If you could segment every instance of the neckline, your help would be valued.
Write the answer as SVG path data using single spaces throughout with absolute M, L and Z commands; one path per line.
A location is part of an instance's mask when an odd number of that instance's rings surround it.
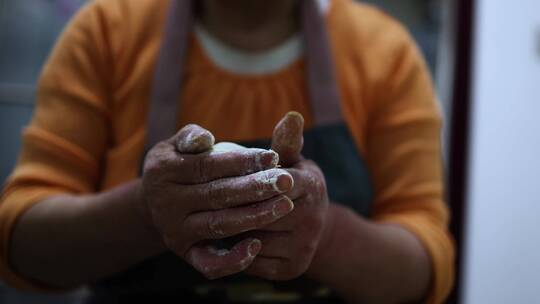
M 206 60 L 210 62 L 215 67 L 229 74 L 239 76 L 256 77 L 267 76 L 277 74 L 291 66 L 301 58 L 304 52 L 304 39 L 300 33 L 296 33 L 280 44 L 268 50 L 260 52 L 247 52 L 227 45 L 213 36 L 200 24 L 195 23 L 193 34 Z M 328 16 L 332 4 L 332 0 L 316 0 L 316 3 L 322 15 Z
M 214 37 L 209 33 L 200 25 L 196 24 L 194 28 L 194 34 L 207 58 L 215 65 L 228 72 L 235 74 L 250 76 L 260 76 L 268 74 L 273 74 L 285 68 L 301 57 L 304 49 L 302 38 L 299 33 L 295 34 L 279 45 L 265 51 L 259 52 L 247 52 L 233 48 L 223 43 Z

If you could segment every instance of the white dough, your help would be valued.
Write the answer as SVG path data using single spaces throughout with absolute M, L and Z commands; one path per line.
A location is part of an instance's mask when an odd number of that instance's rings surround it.
M 245 147 L 231 142 L 218 142 L 220 143 L 215 144 L 212 149 L 212 152 L 228 152 L 242 150 L 249 149 Z

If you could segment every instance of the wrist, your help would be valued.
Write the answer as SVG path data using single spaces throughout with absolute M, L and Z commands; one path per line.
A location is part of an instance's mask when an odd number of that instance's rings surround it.
M 136 211 L 138 217 L 142 227 L 148 236 L 148 238 L 154 245 L 154 246 L 163 250 L 166 248 L 162 241 L 161 235 L 155 225 L 153 221 L 151 212 L 147 204 L 143 194 L 142 187 L 142 183 L 141 179 L 137 179 L 131 183 L 133 197 L 133 201 Z
M 142 224 L 150 230 L 155 230 L 155 226 L 153 224 L 151 213 L 150 209 L 149 209 L 144 197 L 142 189 L 142 182 L 140 178 L 132 182 L 133 201 L 137 211 L 137 214 Z
M 332 269 L 331 265 L 336 256 L 336 222 L 342 215 L 340 214 L 347 210 L 339 210 L 345 208 L 330 202 L 326 215 L 325 227 L 324 228 L 318 245 L 310 266 L 306 274 L 309 277 L 318 281 L 323 281 L 324 273 L 324 269 Z

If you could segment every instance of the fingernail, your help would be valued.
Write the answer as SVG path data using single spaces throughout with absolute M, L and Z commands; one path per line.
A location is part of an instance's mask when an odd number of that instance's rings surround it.
M 262 153 L 261 159 L 261 163 L 263 166 L 264 167 L 268 168 L 272 168 L 276 167 L 279 161 L 279 155 L 275 152 L 271 150 L 270 150 Z
M 203 152 L 211 148 L 215 142 L 215 138 L 209 131 L 205 130 L 191 130 L 187 129 L 183 132 L 190 132 L 185 135 L 185 139 L 177 143 L 177 148 L 180 153 L 190 153 L 194 154 Z
M 213 135 L 209 132 L 205 130 L 204 132 L 197 134 L 196 134 L 191 138 L 191 142 L 193 146 L 200 147 L 210 147 L 215 144 L 215 139 Z
M 261 241 L 257 239 L 253 240 L 255 241 L 252 241 L 248 248 L 248 252 L 249 256 L 255 256 L 258 254 L 262 247 Z
M 277 218 L 281 217 L 291 212 L 294 208 L 294 204 L 288 197 L 284 197 L 286 198 L 280 200 L 274 204 L 272 211 L 273 212 L 273 216 Z
M 292 176 L 289 174 L 281 174 L 279 175 L 278 175 L 275 183 L 275 187 L 276 187 L 278 191 L 283 192 L 287 191 L 291 189 L 292 189 L 294 182 Z
M 286 114 L 288 117 L 292 117 L 298 119 L 299 122 L 303 124 L 304 122 L 303 114 L 302 116 L 299 112 L 293 111 L 291 111 Z

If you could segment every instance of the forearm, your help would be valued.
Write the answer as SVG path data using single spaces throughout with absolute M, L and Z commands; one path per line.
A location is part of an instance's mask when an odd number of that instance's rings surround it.
M 425 297 L 430 284 L 431 268 L 429 256 L 423 247 L 413 234 L 399 226 L 374 223 L 359 216 L 349 209 L 331 203 L 329 210 L 332 214 L 329 231 L 330 235 L 324 250 L 317 253 L 308 272 L 309 276 L 329 286 L 335 290 L 348 301 L 352 303 L 400 303 L 419 302 Z
M 146 222 L 139 193 L 139 181 L 135 181 L 103 193 L 85 196 L 65 196 L 48 199 L 37 204 L 23 214 L 16 225 L 12 237 L 10 255 L 10 261 L 13 268 L 23 276 L 53 287 L 73 287 L 111 275 L 164 250 L 164 247 L 156 233 Z

